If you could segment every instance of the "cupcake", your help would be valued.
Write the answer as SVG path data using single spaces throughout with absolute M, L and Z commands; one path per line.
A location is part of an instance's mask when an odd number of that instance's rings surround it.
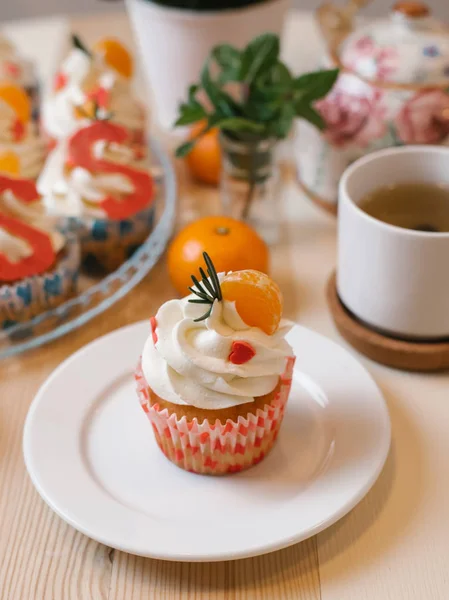
M 151 334 L 147 340 L 136 373 L 137 390 L 141 405 L 151 423 L 158 445 L 167 458 L 181 468 L 197 473 L 216 475 L 238 472 L 260 462 L 272 448 L 280 429 L 291 385 L 292 372 L 295 360 L 292 349 L 285 338 L 293 323 L 282 319 L 282 297 L 278 287 L 266 274 L 249 270 L 217 275 L 208 254 L 204 254 L 208 275 L 200 268 L 201 282 L 193 277 L 192 294 L 182 299 L 167 301 L 151 319 Z
M 39 116 L 39 85 L 34 66 L 32 62 L 20 55 L 14 45 L 4 36 L 0 35 L 0 81 L 5 82 L 9 82 L 24 89 L 30 100 L 32 108 L 32 118 L 37 124 Z
M 130 84 L 133 73 L 133 60 L 127 50 L 117 41 L 109 39 L 102 40 L 91 50 L 86 47 L 76 35 L 72 37 L 72 49 L 54 78 L 53 90 L 44 101 L 42 109 L 42 125 L 52 147 L 57 140 L 65 139 L 86 124 L 93 113 L 95 105 L 101 112 L 110 114 L 111 121 L 128 129 L 136 141 L 142 142 L 145 128 L 145 114 L 141 105 L 134 97 Z
M 34 179 L 39 175 L 46 157 L 46 146 L 38 131 L 37 125 L 31 120 L 31 104 L 23 89 L 12 84 L 4 83 L 0 85 L 0 173 L 11 174 L 19 178 Z
M 148 236 L 152 228 L 154 217 L 154 185 L 150 174 L 146 147 L 135 143 L 129 131 L 120 125 L 103 120 L 94 120 L 74 133 L 66 142 L 61 141 L 52 152 L 38 181 L 38 189 L 49 214 L 58 218 L 62 231 L 76 231 L 80 239 L 83 262 L 90 267 L 99 267 L 107 271 L 117 268 Z
M 67 239 L 53 227 L 45 215 L 34 181 L 0 176 L 0 329 L 4 329 L 22 321 L 27 321 L 40 313 L 57 306 L 69 298 L 76 291 L 76 287 L 80 258 L 78 243 L 74 237 Z

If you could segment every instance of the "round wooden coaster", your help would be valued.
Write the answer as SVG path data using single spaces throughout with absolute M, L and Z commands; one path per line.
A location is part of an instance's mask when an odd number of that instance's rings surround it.
M 388 337 L 369 328 L 354 317 L 342 304 L 337 293 L 336 274 L 334 270 L 327 284 L 327 300 L 330 311 L 336 326 L 342 337 L 358 351 L 375 361 L 395 368 L 413 371 L 435 371 L 449 368 L 449 341 L 437 342 L 417 342 L 400 340 Z

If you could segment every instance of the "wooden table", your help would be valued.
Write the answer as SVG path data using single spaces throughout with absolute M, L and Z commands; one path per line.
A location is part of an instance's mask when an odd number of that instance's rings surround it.
M 387 399 L 393 425 L 393 444 L 384 470 L 371 492 L 348 516 L 323 533 L 289 549 L 252 559 L 223 563 L 194 564 L 165 562 L 131 556 L 104 546 L 75 531 L 56 516 L 39 497 L 26 474 L 22 456 L 22 427 L 30 403 L 39 386 L 59 363 L 83 345 L 113 329 L 147 317 L 174 294 L 162 259 L 152 273 L 128 296 L 96 320 L 52 344 L 0 364 L 0 600 L 132 600 L 143 599 L 166 600 L 190 599 L 255 600 L 447 600 L 449 596 L 449 375 L 423 375 L 398 372 L 361 359 L 373 373 Z M 280 203 L 284 232 L 282 243 L 272 250 L 273 270 L 286 298 L 286 316 L 339 341 L 325 305 L 324 285 L 335 263 L 336 223 L 304 200 L 291 180 Z M 68 24 L 60 20 L 11 25 L 9 30 L 23 47 L 39 53 L 41 73 L 46 77 L 54 67 L 55 46 L 62 45 Z M 296 68 L 315 58 L 319 46 L 309 14 L 292 13 L 287 30 L 286 59 Z M 218 211 L 217 192 L 194 185 L 180 166 L 181 223 L 198 215 Z M 78 19 L 71 24 L 89 42 L 106 33 L 132 40 L 125 14 Z

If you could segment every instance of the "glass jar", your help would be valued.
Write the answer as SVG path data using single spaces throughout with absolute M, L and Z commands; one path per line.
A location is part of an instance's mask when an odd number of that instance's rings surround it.
M 276 149 L 277 139 L 265 139 L 241 141 L 221 132 L 220 138 L 223 160 L 221 183 L 221 197 L 222 207 L 225 214 L 234 218 L 245 221 L 255 229 L 267 243 L 272 244 L 279 239 L 279 204 L 281 180 L 279 166 L 276 159 Z

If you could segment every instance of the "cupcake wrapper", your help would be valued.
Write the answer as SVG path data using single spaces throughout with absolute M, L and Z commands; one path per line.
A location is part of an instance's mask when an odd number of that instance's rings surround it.
M 74 232 L 78 235 L 81 246 L 82 260 L 88 265 L 93 263 L 109 271 L 113 270 L 129 258 L 136 248 L 142 244 L 150 233 L 153 227 L 156 209 L 152 206 L 125 220 L 117 221 L 106 219 L 85 219 L 70 217 L 62 224 L 62 230 Z
M 0 329 L 5 329 L 17 323 L 29 320 L 38 314 L 57 306 L 73 295 L 76 290 L 80 261 L 80 250 L 78 242 L 74 236 L 68 236 L 64 256 L 58 260 L 52 270 L 43 274 L 25 278 L 18 282 L 0 285 Z
M 147 383 L 143 374 L 140 362 L 135 374 L 138 396 L 142 407 L 152 425 L 158 445 L 167 458 L 178 466 L 188 471 L 200 474 L 219 475 L 238 472 L 260 462 L 272 448 L 281 425 L 290 390 L 295 358 L 287 358 L 286 370 L 281 377 L 280 390 L 270 404 L 245 417 L 239 417 L 237 422 L 228 419 L 225 424 L 218 420 L 211 424 L 207 419 L 200 423 L 195 419 L 189 421 L 185 416 L 180 419 L 174 414 L 170 415 L 167 409 L 160 410 L 158 403 L 151 406 L 149 399 L 152 392 Z

